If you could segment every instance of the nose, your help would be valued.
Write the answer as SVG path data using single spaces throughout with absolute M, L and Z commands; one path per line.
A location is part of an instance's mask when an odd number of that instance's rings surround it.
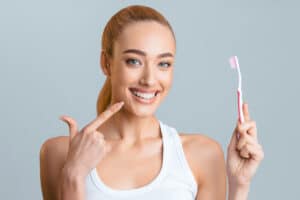
M 144 85 L 150 86 L 154 85 L 156 80 L 155 71 L 155 67 L 154 67 L 150 65 L 146 65 L 144 68 L 142 77 L 140 81 L 141 84 Z

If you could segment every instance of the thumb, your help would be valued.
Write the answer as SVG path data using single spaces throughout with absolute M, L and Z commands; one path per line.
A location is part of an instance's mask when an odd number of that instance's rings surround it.
M 66 116 L 61 116 L 60 119 L 61 120 L 67 123 L 69 127 L 70 142 L 72 140 L 78 131 L 77 124 L 75 120 L 70 117 Z

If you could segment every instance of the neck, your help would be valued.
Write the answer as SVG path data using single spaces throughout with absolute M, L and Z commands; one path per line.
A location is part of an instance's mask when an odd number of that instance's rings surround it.
M 147 139 L 160 137 L 160 131 L 159 122 L 154 115 L 144 117 L 138 116 L 131 113 L 126 112 L 125 109 L 122 109 L 116 113 L 97 129 L 97 130 L 103 134 L 106 140 L 111 140 L 118 141 L 126 143 L 135 143 Z

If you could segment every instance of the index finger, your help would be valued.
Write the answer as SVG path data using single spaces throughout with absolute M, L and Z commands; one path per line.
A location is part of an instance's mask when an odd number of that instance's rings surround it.
M 244 103 L 243 105 L 243 109 L 244 117 L 245 121 L 249 121 L 250 120 L 250 116 L 249 111 L 248 103 Z
M 95 130 L 103 123 L 108 119 L 114 114 L 119 111 L 122 106 L 123 106 L 124 102 L 122 101 L 123 102 L 119 102 L 112 105 L 107 109 L 100 114 L 95 120 L 91 122 L 82 129 L 88 132 Z

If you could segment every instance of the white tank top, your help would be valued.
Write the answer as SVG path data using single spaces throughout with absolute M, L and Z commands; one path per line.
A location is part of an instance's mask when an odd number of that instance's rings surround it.
M 114 189 L 108 186 L 100 179 L 95 168 L 89 173 L 86 179 L 86 200 L 158 200 L 195 200 L 197 192 L 197 183 L 189 166 L 185 156 L 179 135 L 176 129 L 165 124 L 159 120 L 160 128 L 162 134 L 163 146 L 163 156 L 162 167 L 158 175 L 149 183 L 143 186 L 136 188 L 126 190 Z

